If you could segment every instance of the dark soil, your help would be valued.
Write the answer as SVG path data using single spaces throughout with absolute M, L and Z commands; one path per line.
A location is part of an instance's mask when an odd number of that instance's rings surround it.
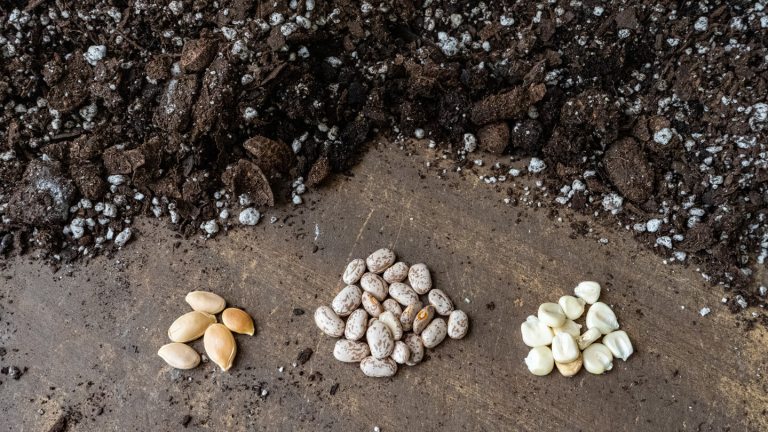
M 544 164 L 531 165 L 551 190 L 561 191 L 553 204 L 611 221 L 620 220 L 641 241 L 671 260 L 696 263 L 708 279 L 734 291 L 728 304 L 735 309 L 766 304 L 761 290 L 768 251 L 767 59 L 768 16 L 759 2 L 680 2 L 628 1 L 603 5 L 596 1 L 484 5 L 446 0 L 381 2 L 307 2 L 88 0 L 78 2 L 13 0 L 0 3 L 0 254 L 35 252 L 58 263 L 121 247 L 131 238 L 131 219 L 141 215 L 165 216 L 180 232 L 213 235 L 236 222 L 241 209 L 300 203 L 304 189 L 319 186 L 331 172 L 347 172 L 375 133 L 398 137 L 423 136 L 444 147 L 458 168 L 471 166 L 484 152 L 542 159 Z M 508 164 L 494 164 L 493 184 L 512 176 Z

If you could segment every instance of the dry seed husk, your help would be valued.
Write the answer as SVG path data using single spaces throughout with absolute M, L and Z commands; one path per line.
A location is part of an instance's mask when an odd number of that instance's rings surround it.
M 233 363 L 237 349 L 236 343 L 233 335 L 225 325 L 221 324 L 211 324 L 205 332 L 203 340 L 205 350 L 208 357 L 224 371 L 229 370 Z
M 174 321 L 169 328 L 168 332 L 168 336 L 171 341 L 176 342 L 184 343 L 195 340 L 202 336 L 210 325 L 216 323 L 216 316 L 207 313 L 198 311 L 192 311 L 181 316 Z
M 214 293 L 205 291 L 192 291 L 186 295 L 185 300 L 191 307 L 193 310 L 215 315 L 221 312 L 226 306 L 225 300 L 220 296 Z
M 255 328 L 253 320 L 251 316 L 243 310 L 236 308 L 228 308 L 223 311 L 221 318 L 223 324 L 231 331 L 240 334 L 245 334 L 253 336 L 255 333 Z
M 200 355 L 190 346 L 183 343 L 174 342 L 165 345 L 160 348 L 157 353 L 167 364 L 176 369 L 191 369 L 197 366 L 200 362 Z

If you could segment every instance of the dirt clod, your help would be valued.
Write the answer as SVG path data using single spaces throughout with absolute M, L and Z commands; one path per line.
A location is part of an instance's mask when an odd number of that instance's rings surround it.
M 645 156 L 641 145 L 632 138 L 628 137 L 614 143 L 608 150 L 602 160 L 609 179 L 622 195 L 639 204 L 645 202 L 650 196 L 653 191 L 653 171 Z
M 314 351 L 310 348 L 306 348 L 301 351 L 300 352 L 297 357 L 297 362 L 302 365 L 309 361 Z
M 501 154 L 505 149 L 509 143 L 510 133 L 509 127 L 506 122 L 500 122 L 481 127 L 478 131 L 477 136 L 479 141 L 479 145 L 481 149 L 490 153 Z

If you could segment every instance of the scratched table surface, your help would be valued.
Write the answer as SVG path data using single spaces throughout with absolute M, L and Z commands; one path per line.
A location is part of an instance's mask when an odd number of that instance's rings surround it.
M 0 430 L 45 431 L 65 425 L 69 431 L 170 431 L 174 430 L 357 431 L 508 431 L 676 431 L 767 430 L 766 330 L 743 331 L 734 316 L 718 305 L 723 291 L 708 286 L 693 266 L 665 265 L 660 258 L 640 249 L 628 232 L 598 225 L 588 237 L 572 235 L 568 210 L 553 218 L 546 209 L 504 205 L 500 192 L 469 177 L 440 178 L 425 167 L 425 157 L 379 146 L 366 154 L 351 176 L 336 175 L 322 190 L 305 195 L 307 203 L 297 211 L 270 210 L 256 228 L 231 231 L 212 240 L 180 238 L 161 221 L 138 221 L 139 234 L 122 252 L 56 271 L 29 258 L 10 260 L 0 279 L 0 346 L 6 349 L 0 365 L 27 368 L 18 381 L 0 374 Z M 328 304 L 341 286 L 340 275 L 348 261 L 384 246 L 392 247 L 403 261 L 429 263 L 436 287 L 444 289 L 472 320 L 467 338 L 442 342 L 420 366 L 401 368 L 393 379 L 364 378 L 357 364 L 342 364 L 332 358 L 334 340 L 319 333 L 311 314 L 318 305 Z M 554 301 L 586 278 L 603 283 L 603 301 L 613 305 L 622 326 L 632 338 L 636 352 L 627 362 L 616 361 L 610 373 L 598 377 L 583 371 L 570 380 L 555 373 L 543 378 L 530 375 L 523 362 L 528 350 L 521 340 L 519 324 L 544 301 Z M 256 318 L 256 337 L 237 336 L 238 358 L 229 373 L 221 373 L 210 362 L 190 371 L 173 371 L 155 353 L 167 340 L 167 326 L 188 309 L 183 296 L 194 289 L 215 291 Z M 297 354 L 308 347 L 314 351 L 307 363 L 297 363 Z M 709 305 L 713 312 L 702 319 L 697 310 Z M 192 344 L 202 353 L 202 342 Z

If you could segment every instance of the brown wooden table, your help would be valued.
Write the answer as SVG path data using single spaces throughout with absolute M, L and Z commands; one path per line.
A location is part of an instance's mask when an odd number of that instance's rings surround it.
M 160 221 L 137 221 L 140 234 L 120 253 L 56 272 L 27 258 L 12 260 L 0 279 L 0 346 L 8 350 L 0 365 L 28 367 L 19 381 L 0 374 L 0 430 L 45 431 L 65 412 L 69 413 L 69 431 L 181 430 L 184 416 L 191 416 L 187 430 L 351 431 L 394 430 L 667 431 L 768 430 L 767 332 L 760 328 L 744 333 L 734 316 L 718 305 L 723 292 L 706 284 L 695 268 L 664 264 L 660 258 L 642 250 L 625 230 L 596 226 L 589 236 L 574 236 L 570 224 L 575 216 L 564 210 L 554 218 L 543 208 L 505 205 L 500 192 L 470 176 L 439 178 L 425 167 L 424 155 L 407 155 L 404 150 L 370 150 L 351 178 L 338 175 L 321 190 L 304 196 L 308 203 L 293 213 L 271 209 L 256 227 L 236 230 L 212 240 L 180 239 Z M 471 332 L 463 341 L 448 340 L 429 353 L 429 359 L 417 367 L 404 367 L 391 379 L 366 379 L 356 365 L 338 363 L 332 356 L 333 341 L 313 326 L 312 311 L 332 299 L 345 263 L 382 246 L 393 247 L 404 261 L 429 263 L 435 280 L 471 318 Z M 521 341 L 519 325 L 543 301 L 555 301 L 583 279 L 595 279 L 603 284 L 602 300 L 614 306 L 622 326 L 634 341 L 636 352 L 627 362 L 617 361 L 609 374 L 595 377 L 583 371 L 569 380 L 555 373 L 543 378 L 530 375 L 522 362 L 529 349 Z M 252 313 L 258 326 L 256 337 L 237 336 L 239 351 L 234 369 L 222 374 L 210 363 L 191 371 L 172 371 L 155 353 L 167 340 L 166 327 L 188 309 L 183 296 L 192 289 L 212 290 Z M 309 346 L 315 352 L 306 364 L 294 366 L 298 353 Z M 712 314 L 703 318 L 697 313 L 702 306 L 712 307 Z M 307 312 L 294 316 L 294 307 Z

